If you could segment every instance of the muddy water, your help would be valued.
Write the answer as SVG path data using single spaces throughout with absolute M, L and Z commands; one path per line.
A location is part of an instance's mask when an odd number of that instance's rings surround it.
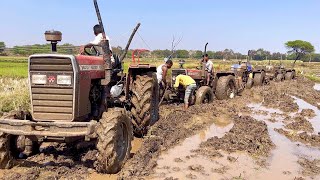
M 295 101 L 299 106 L 299 112 L 300 112 L 304 109 L 312 109 L 315 113 L 316 116 L 310 119 L 309 120 L 309 121 L 312 125 L 315 130 L 314 134 L 315 133 L 317 134 L 319 131 L 320 133 L 320 110 L 316 107 L 299 98 L 295 97 L 292 97 L 296 100 Z
M 245 153 L 239 152 L 229 154 L 223 151 L 219 151 L 222 157 L 207 158 L 191 151 L 198 148 L 199 144 L 214 136 L 221 137 L 233 127 L 232 123 L 221 125 L 217 124 L 213 124 L 210 128 L 202 132 L 195 136 L 188 138 L 180 145 L 161 155 L 158 161 L 158 165 L 152 178 L 157 179 L 161 179 L 170 177 L 182 179 L 219 179 L 223 178 L 263 179 L 293 179 L 301 176 L 302 167 L 297 163 L 300 158 L 305 158 L 311 160 L 320 157 L 320 150 L 316 148 L 310 147 L 300 143 L 296 143 L 291 141 L 284 136 L 276 132 L 273 128 L 284 128 L 284 118 L 289 115 L 293 117 L 299 113 L 304 109 L 310 109 L 314 110 L 316 117 L 308 119 L 312 124 L 316 132 L 319 131 L 320 125 L 316 119 L 320 119 L 320 113 L 317 108 L 298 98 L 293 97 L 300 108 L 297 112 L 287 114 L 277 109 L 266 108 L 260 104 L 250 104 L 249 106 L 253 111 L 251 116 L 257 120 L 266 122 L 270 137 L 276 146 L 268 158 L 254 158 Z M 307 179 L 320 179 L 320 175 L 315 177 L 303 177 Z M 230 157 L 235 158 L 236 162 L 230 161 Z M 276 121 L 270 121 L 271 118 Z M 266 162 L 262 164 L 257 162 Z
M 206 159 L 202 157 L 195 157 L 191 151 L 196 149 L 199 147 L 200 143 L 205 141 L 212 137 L 216 136 L 220 138 L 233 127 L 233 123 L 226 117 L 219 117 L 214 119 L 215 124 L 213 124 L 207 129 L 199 133 L 199 134 L 186 139 L 182 144 L 176 147 L 161 155 L 158 161 L 158 165 L 154 177 L 155 178 L 173 177 L 181 179 L 186 179 L 186 173 L 186 172 L 199 171 L 197 177 L 201 179 L 206 179 L 208 175 L 206 172 L 210 172 L 210 166 L 211 162 Z M 202 117 L 198 116 L 199 117 L 192 117 L 195 119 L 204 118 L 202 115 Z M 196 170 L 190 170 L 191 165 Z M 192 174 L 187 174 L 191 176 L 187 178 L 192 178 Z M 197 164 L 201 164 L 202 165 L 198 167 Z
M 263 178 L 265 175 L 271 179 L 275 179 L 279 178 L 284 179 L 292 179 L 300 175 L 299 173 L 301 169 L 297 161 L 302 157 L 312 160 L 320 156 L 320 150 L 316 148 L 308 147 L 306 145 L 292 142 L 284 136 L 274 131 L 274 128 L 283 128 L 283 121 L 282 123 L 283 117 L 278 117 L 276 122 L 273 123 L 267 120 L 271 117 L 270 114 L 276 112 L 281 114 L 280 110 L 272 109 L 268 109 L 257 104 L 255 105 L 250 105 L 254 110 L 263 109 L 269 113 L 266 115 L 259 115 L 253 114 L 253 117 L 259 120 L 264 121 L 267 123 L 270 136 L 272 140 L 276 146 L 275 150 L 272 151 L 272 156 L 267 160 L 268 166 L 268 170 L 256 177 Z M 309 109 L 312 105 L 309 104 L 300 99 L 294 97 L 296 101 L 300 108 L 299 111 L 300 112 L 305 108 Z

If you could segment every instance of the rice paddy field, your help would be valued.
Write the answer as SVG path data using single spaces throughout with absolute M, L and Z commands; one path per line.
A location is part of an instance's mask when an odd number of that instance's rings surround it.
M 0 78 L 6 78 L 21 79 L 27 77 L 28 73 L 27 57 L 0 56 Z M 320 63 L 310 62 L 312 63 L 298 61 L 295 65 L 295 69 L 301 74 L 314 81 L 320 82 Z M 225 70 L 230 68 L 231 64 L 234 64 L 238 62 L 237 60 L 230 60 L 226 61 L 218 60 L 213 60 L 215 69 L 221 70 Z M 140 61 L 143 63 L 147 63 L 152 64 L 157 66 L 163 63 L 163 59 L 145 58 Z M 200 60 L 194 59 L 186 59 L 186 64 L 183 66 L 186 68 L 194 68 L 198 66 Z M 251 61 L 252 66 L 259 65 L 267 65 L 270 61 Z M 128 67 L 132 62 L 131 59 L 125 59 L 124 64 L 124 70 L 127 71 Z M 293 67 L 293 61 L 287 60 L 288 61 L 283 61 L 283 65 L 287 67 Z M 173 68 L 178 68 L 179 64 L 178 63 L 179 59 L 174 59 L 174 64 Z M 277 60 L 270 60 L 271 64 L 278 64 L 281 63 Z

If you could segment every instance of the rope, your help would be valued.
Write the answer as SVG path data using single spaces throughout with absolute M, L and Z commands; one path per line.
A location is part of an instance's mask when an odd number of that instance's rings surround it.
M 142 37 L 138 31 L 137 33 L 143 42 L 148 48 L 148 49 L 152 50 L 152 49 L 146 42 Z

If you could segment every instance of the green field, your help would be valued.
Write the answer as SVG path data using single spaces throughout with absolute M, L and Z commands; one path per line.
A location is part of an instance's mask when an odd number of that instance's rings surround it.
M 28 74 L 27 69 L 28 68 L 27 61 L 27 57 L 18 57 L 4 56 L 0 56 L 0 78 L 26 78 Z M 295 66 L 295 68 L 299 73 L 303 72 L 303 75 L 314 81 L 320 82 L 320 63 L 305 63 L 298 61 Z M 231 64 L 237 63 L 237 61 L 235 60 L 221 61 L 223 60 L 213 60 L 215 69 L 218 70 L 225 70 L 230 68 Z M 148 63 L 157 66 L 163 63 L 163 59 L 143 58 L 140 63 Z M 184 68 L 194 68 L 198 66 L 200 60 L 194 59 L 187 59 Z M 253 66 L 258 65 L 267 65 L 270 61 L 251 61 Z M 132 62 L 131 59 L 125 59 L 124 63 L 124 67 L 125 73 Z M 292 67 L 293 61 L 287 60 L 288 61 L 283 61 L 283 65 L 287 67 Z M 178 59 L 174 59 L 174 64 L 173 68 L 179 68 Z M 281 63 L 277 60 L 272 60 L 270 64 L 276 64 L 274 65 Z

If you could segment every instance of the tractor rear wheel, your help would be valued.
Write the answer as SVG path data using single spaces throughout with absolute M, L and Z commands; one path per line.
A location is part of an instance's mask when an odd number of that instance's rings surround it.
M 264 77 L 265 79 L 264 74 L 263 72 L 261 73 L 255 73 L 254 76 L 254 80 L 253 78 L 254 82 L 254 85 L 257 86 L 262 86 L 263 85 Z
M 12 167 L 13 163 L 13 157 L 10 149 L 11 145 L 11 138 L 12 136 L 1 132 L 0 135 L 0 168 L 3 169 L 8 169 Z
M 278 74 L 276 78 L 276 81 L 279 82 L 283 81 L 284 77 L 284 75 L 282 74 Z
M 247 90 L 248 89 L 251 89 L 253 86 L 254 82 L 252 78 L 248 78 L 246 85 Z
M 96 147 L 98 151 L 97 161 L 95 164 L 96 170 L 102 173 L 114 174 L 120 171 L 125 162 L 129 157 L 131 149 L 131 142 L 133 138 L 132 131 L 132 125 L 129 117 L 124 110 L 119 108 L 120 109 L 109 110 L 103 113 L 102 117 L 97 125 L 96 131 L 98 138 Z
M 213 96 L 214 96 L 211 88 L 207 86 L 203 86 L 199 88 L 196 93 L 196 104 L 207 104 L 212 102 L 213 100 Z
M 216 90 L 216 95 L 217 99 L 222 100 L 227 99 L 231 99 L 235 97 L 236 93 L 235 79 L 234 76 L 230 75 L 228 76 L 223 76 L 218 79 Z
M 293 72 L 287 72 L 285 75 L 285 80 L 292 80 L 293 78 Z
M 142 136 L 147 132 L 148 127 L 154 124 L 159 118 L 159 87 L 155 72 L 151 75 L 137 75 L 135 80 L 133 83 L 132 93 L 133 91 L 132 100 L 132 107 L 131 112 L 133 117 L 132 121 L 135 135 Z

